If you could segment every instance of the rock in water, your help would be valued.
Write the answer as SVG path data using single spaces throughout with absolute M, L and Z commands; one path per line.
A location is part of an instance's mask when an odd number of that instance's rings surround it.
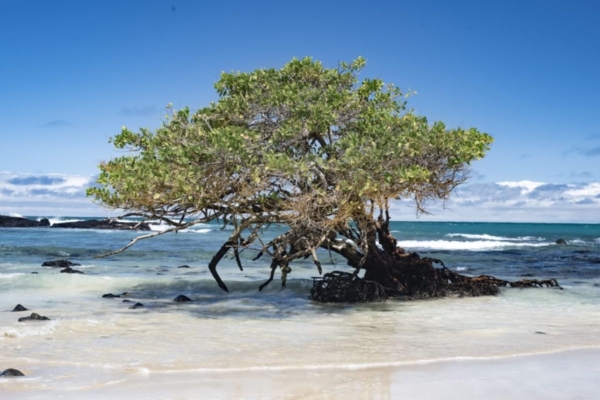
M 555 243 L 560 245 L 564 245 L 568 244 L 566 240 L 561 238 L 561 239 L 556 240 Z
M 136 309 L 144 306 L 143 304 L 138 302 L 139 303 L 136 303 L 132 306 L 128 308 L 130 309 Z
M 111 293 L 106 294 L 102 295 L 102 298 L 120 298 L 120 295 L 114 295 Z
M 68 260 L 59 260 L 47 261 L 42 264 L 43 267 L 54 267 L 65 268 L 75 266 L 81 266 L 81 264 L 74 263 Z
M 18 370 L 11 368 L 9 368 L 0 373 L 0 377 L 16 377 L 25 376 L 23 373 Z
M 36 313 L 32 313 L 29 317 L 23 317 L 18 319 L 18 322 L 32 321 L 37 320 L 41 321 L 42 320 L 50 320 L 48 317 L 42 316 Z
M 72 267 L 68 267 L 66 268 L 61 270 L 60 272 L 63 273 L 74 274 L 72 273 L 81 274 L 85 274 L 81 271 L 77 270 L 70 268 Z
M 18 312 L 25 311 L 29 310 L 20 304 L 16 304 L 18 305 L 16 306 L 15 307 L 12 311 L 13 312 Z
M 18 227 L 22 228 L 33 227 L 44 227 L 50 225 L 48 219 L 43 219 L 40 221 L 19 217 L 13 217 L 0 215 L 0 227 Z
M 193 301 L 190 298 L 184 295 L 179 295 L 173 300 L 176 302 L 186 302 Z
M 52 225 L 52 228 L 65 228 L 88 229 L 97 229 L 120 230 L 140 230 L 147 231 L 151 230 L 149 224 L 142 222 L 124 222 L 113 219 L 105 219 L 103 220 L 90 220 L 70 222 L 56 223 Z
M 191 267 L 187 265 L 182 265 L 177 267 L 178 268 L 184 268 L 188 269 Z

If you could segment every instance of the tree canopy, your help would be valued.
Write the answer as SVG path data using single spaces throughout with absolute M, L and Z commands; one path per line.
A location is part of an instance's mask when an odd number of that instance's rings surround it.
M 234 228 L 230 237 L 208 266 L 222 289 L 228 290 L 215 271 L 218 261 L 231 250 L 239 261 L 238 251 L 251 246 L 261 254 L 270 254 L 272 261 L 272 277 L 277 268 L 281 269 L 284 281 L 294 259 L 312 257 L 321 270 L 315 249 L 326 248 L 344 256 L 355 269 L 369 269 L 369 258 L 376 252 L 401 253 L 388 231 L 390 203 L 395 199 L 414 198 L 417 212 L 426 212 L 428 200 L 447 200 L 455 187 L 465 181 L 470 163 L 483 157 L 493 141 L 492 137 L 475 129 L 447 128 L 443 122 L 430 123 L 407 108 L 406 97 L 398 87 L 378 79 L 358 78 L 366 62 L 362 57 L 330 69 L 310 58 L 292 60 L 280 69 L 258 69 L 252 72 L 223 73 L 215 86 L 219 100 L 192 113 L 189 108 L 173 111 L 157 130 L 141 129 L 136 133 L 125 128 L 111 140 L 116 148 L 127 150 L 127 154 L 100 164 L 99 185 L 88 189 L 88 194 L 99 204 L 147 219 L 162 220 L 174 231 L 196 224 L 217 220 Z M 273 223 L 287 225 L 287 232 L 266 244 L 261 239 L 263 229 Z

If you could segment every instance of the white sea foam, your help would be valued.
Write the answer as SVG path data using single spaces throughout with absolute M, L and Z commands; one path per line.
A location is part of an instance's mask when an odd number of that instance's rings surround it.
M 439 240 L 423 241 L 410 240 L 406 241 L 399 241 L 398 244 L 401 247 L 413 249 L 426 249 L 449 250 L 463 250 L 480 251 L 504 248 L 517 247 L 540 247 L 552 245 L 553 243 L 546 242 L 534 243 L 523 243 L 508 241 L 487 241 L 483 240 L 469 241 L 453 241 Z
M 65 219 L 62 217 L 51 217 L 53 218 L 48 218 L 48 220 L 50 223 L 50 225 L 53 225 L 57 223 L 69 223 L 82 221 L 82 219 Z
M 490 235 L 486 234 L 475 234 L 453 233 L 444 235 L 450 237 L 462 237 L 468 239 L 476 239 L 498 241 L 541 241 L 545 238 L 531 236 L 527 236 L 512 238 L 507 237 Z
M 22 338 L 32 336 L 43 336 L 52 334 L 55 332 L 59 322 L 57 321 L 41 322 L 36 321 L 34 322 L 28 322 L 20 323 L 23 325 L 16 328 L 8 328 L 2 333 L 1 337 L 8 338 Z
M 12 217 L 23 218 L 23 216 L 22 215 L 17 213 L 12 212 L 8 214 L 10 215 L 8 216 Z

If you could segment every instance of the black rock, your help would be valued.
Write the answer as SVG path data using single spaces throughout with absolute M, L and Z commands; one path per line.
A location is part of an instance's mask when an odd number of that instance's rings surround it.
M 132 300 L 126 299 L 121 302 L 128 302 L 126 303 L 134 302 Z
M 524 277 L 531 277 L 535 276 L 534 274 L 530 273 L 526 273 L 519 276 Z
M 72 273 L 79 274 L 84 274 L 84 272 L 77 270 L 72 269 L 71 267 L 67 267 L 67 268 L 61 270 L 60 272 L 63 273 L 74 274 Z
M 134 304 L 134 305 L 128 308 L 132 309 L 136 309 L 145 306 L 141 303 L 138 302 Z
M 560 245 L 564 245 L 568 244 L 566 240 L 561 238 L 561 239 L 556 240 L 555 243 Z
M 23 373 L 18 370 L 11 368 L 9 368 L 0 373 L 0 377 L 16 377 L 25 376 Z
M 25 311 L 29 310 L 20 304 L 16 304 L 18 305 L 16 306 L 15 307 L 12 311 L 13 312 L 18 312 Z
M 17 227 L 21 228 L 32 227 L 40 227 L 49 226 L 49 222 L 33 220 L 25 218 L 20 217 L 16 217 L 4 216 L 0 215 L 0 227 Z
M 536 331 L 535 334 L 540 334 L 544 335 L 547 333 L 540 331 Z
M 182 265 L 180 266 L 176 267 L 178 268 L 190 268 L 190 266 L 186 265 Z
M 32 313 L 29 317 L 23 317 L 18 319 L 18 322 L 32 321 L 35 320 L 50 320 L 48 317 L 42 316 L 36 313 Z
M 41 220 L 40 218 L 39 224 L 40 224 L 39 226 L 43 227 L 47 227 L 51 225 L 48 219 L 44 218 L 42 218 Z
M 102 298 L 120 298 L 120 295 L 114 295 L 111 293 L 106 294 L 102 295 Z
M 61 259 L 63 260 L 59 260 L 47 261 L 42 264 L 43 267 L 54 267 L 65 268 L 75 266 L 81 266 L 81 264 L 70 262 L 72 261 Z
M 31 272 L 31 274 L 38 274 L 38 272 Z
M 193 301 L 190 298 L 184 295 L 179 295 L 173 300 L 176 302 L 186 302 Z
M 90 220 L 60 223 L 56 223 L 51 226 L 53 228 L 66 228 L 89 229 L 125 230 L 140 230 L 147 231 L 151 229 L 148 223 L 126 222 L 121 222 L 114 219 L 106 219 L 102 220 Z

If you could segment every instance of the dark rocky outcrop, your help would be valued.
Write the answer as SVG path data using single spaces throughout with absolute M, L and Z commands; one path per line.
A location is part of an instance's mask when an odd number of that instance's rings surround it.
M 18 227 L 23 228 L 40 227 L 63 228 L 94 229 L 127 230 L 136 230 L 147 231 L 151 230 L 149 223 L 127 222 L 123 222 L 113 219 L 89 220 L 70 222 L 55 223 L 51 225 L 48 219 L 44 218 L 38 221 L 26 218 L 6 216 L 0 215 L 0 227 Z
M 182 265 L 177 267 L 178 268 L 184 268 L 188 269 L 191 267 L 187 265 Z
M 127 299 L 125 299 L 121 302 L 125 302 L 130 303 L 134 301 Z
M 120 295 L 115 295 L 111 293 L 106 294 L 102 295 L 102 298 L 120 298 Z
M 18 217 L 4 216 L 0 215 L 0 227 L 24 227 L 22 228 L 31 227 L 46 227 L 50 226 L 49 221 L 45 218 L 39 221 L 26 218 Z
M 102 220 L 90 220 L 60 223 L 56 223 L 51 226 L 53 228 L 66 228 L 89 229 L 98 229 L 121 230 L 138 230 L 147 231 L 151 229 L 148 223 L 127 222 L 122 222 L 112 219 L 106 219 Z
M 25 311 L 29 310 L 20 304 L 16 304 L 18 305 L 16 306 L 15 307 L 12 311 L 13 312 L 18 312 Z
M 81 266 L 81 264 L 70 262 L 72 261 L 66 260 L 55 260 L 51 261 L 47 261 L 42 264 L 43 267 L 51 267 L 66 268 L 74 266 Z
M 561 239 L 556 240 L 555 243 L 560 245 L 564 245 L 568 244 L 566 240 L 561 238 Z
M 64 269 L 63 268 L 60 272 L 62 273 L 74 274 L 84 274 L 84 272 L 77 270 L 70 268 L 72 267 L 68 267 Z
M 193 301 L 190 298 L 184 295 L 179 295 L 173 300 L 176 302 L 186 302 Z
M 16 369 L 10 368 L 9 368 L 0 373 L 0 377 L 18 377 L 25 376 L 22 372 Z
M 36 313 L 32 313 L 29 317 L 23 317 L 18 319 L 18 322 L 33 321 L 39 321 L 46 320 L 50 320 L 48 317 L 42 316 Z
M 141 303 L 138 302 L 133 305 L 134 306 L 129 307 L 129 309 L 135 309 L 145 306 Z

